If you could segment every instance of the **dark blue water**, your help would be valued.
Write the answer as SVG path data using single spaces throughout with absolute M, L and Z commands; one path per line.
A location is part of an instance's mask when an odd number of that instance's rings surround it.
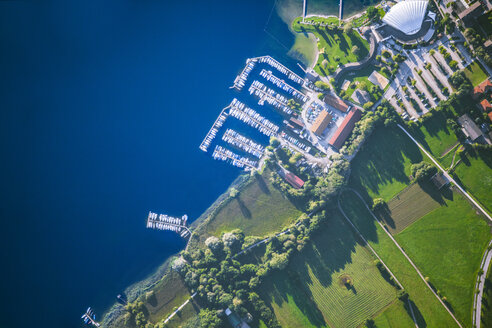
M 236 95 L 228 89 L 247 58 L 269 53 L 282 61 L 288 61 L 285 54 L 293 40 L 274 12 L 267 28 L 281 40 L 275 41 L 263 31 L 272 9 L 273 1 L 160 1 L 111 0 L 107 1 L 50 1 L 38 2 L 0 1 L 0 144 L 2 152 L 0 163 L 1 190 L 0 213 L 1 286 L 0 327 L 80 327 L 80 316 L 87 306 L 92 305 L 100 317 L 124 288 L 148 275 L 169 256 L 183 248 L 183 242 L 173 233 L 145 230 L 145 219 L 149 210 L 175 215 L 187 214 L 194 220 L 227 188 L 240 171 L 199 151 L 198 145 L 219 112 Z

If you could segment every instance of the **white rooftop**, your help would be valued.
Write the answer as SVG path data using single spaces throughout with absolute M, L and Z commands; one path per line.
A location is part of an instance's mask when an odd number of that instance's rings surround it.
M 428 4 L 428 1 L 420 0 L 403 0 L 393 6 L 383 18 L 383 22 L 408 35 L 416 34 L 421 28 L 423 20 L 424 20 Z

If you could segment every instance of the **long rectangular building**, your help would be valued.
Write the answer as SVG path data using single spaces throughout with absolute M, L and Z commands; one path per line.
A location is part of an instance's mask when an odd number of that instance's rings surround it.
M 324 102 L 328 105 L 342 112 L 347 112 L 350 108 L 350 106 L 348 105 L 341 99 L 336 96 L 330 94 L 326 94 L 324 98 Z
M 322 110 L 311 127 L 311 131 L 316 134 L 316 135 L 321 136 L 323 132 L 327 127 L 331 121 L 332 119 L 332 115 L 327 112 L 328 111 Z
M 360 120 L 362 115 L 361 111 L 356 108 L 349 112 L 340 126 L 330 140 L 328 143 L 337 149 L 340 149 L 352 131 L 355 126 L 355 123 Z

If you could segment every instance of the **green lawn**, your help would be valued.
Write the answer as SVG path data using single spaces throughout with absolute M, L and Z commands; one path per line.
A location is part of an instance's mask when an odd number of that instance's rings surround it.
M 368 249 L 358 243 L 352 231 L 339 214 L 335 213 L 315 236 L 302 252 L 294 257 L 286 270 L 272 274 L 262 285 L 261 289 L 263 298 L 273 309 L 282 327 L 356 327 L 386 307 L 396 299 L 396 289 L 389 284 L 381 275 L 374 263 L 374 258 Z M 342 282 L 342 277 L 349 277 L 353 284 L 349 289 Z
M 196 302 L 192 301 L 185 305 L 179 313 L 175 315 L 172 319 L 168 321 L 166 328 L 180 328 L 187 324 L 191 322 L 198 322 L 199 320 L 198 315 L 200 310 L 200 306 Z M 191 325 L 191 327 L 195 327 L 198 325 Z
M 419 127 L 411 130 L 412 136 L 419 141 L 420 144 L 433 154 L 435 158 L 441 157 L 445 152 L 453 147 L 458 141 L 456 135 L 446 123 L 447 117 L 443 111 L 434 111 L 432 117 L 419 124 Z
M 355 30 L 347 35 L 336 27 L 330 28 L 315 25 L 301 24 L 302 18 L 298 17 L 292 22 L 292 29 L 296 32 L 305 34 L 312 33 L 318 38 L 317 47 L 320 52 L 317 63 L 314 68 L 318 73 L 324 76 L 329 75 L 329 70 L 334 71 L 339 63 L 344 64 L 357 61 L 366 57 L 369 52 L 369 43 L 359 35 Z M 328 23 L 337 26 L 338 22 L 338 18 L 330 18 L 310 17 L 305 20 L 310 21 Z M 352 51 L 352 46 L 357 46 L 360 50 L 358 57 Z M 325 58 L 328 63 L 326 68 L 323 67 L 322 63 Z
M 382 198 L 388 201 L 410 184 L 410 165 L 424 160 L 424 157 L 419 148 L 397 127 L 386 127 L 384 128 L 377 128 L 369 138 L 351 163 L 352 169 L 350 181 L 350 185 L 355 188 L 364 193 L 363 197 L 370 198 Z
M 375 326 L 378 328 L 415 328 L 415 325 L 409 313 L 405 307 L 409 305 L 406 305 L 401 301 L 396 301 L 392 304 L 383 312 L 374 319 Z
M 481 65 L 478 61 L 475 61 L 467 67 L 465 69 L 465 74 L 472 83 L 474 87 L 478 85 L 482 82 L 487 78 L 487 75 Z
M 431 282 L 450 303 L 458 320 L 466 326 L 471 326 L 471 315 L 474 287 L 477 273 L 483 253 L 490 239 L 490 228 L 484 220 L 478 216 L 463 196 L 457 193 L 450 193 L 446 197 L 453 198 L 445 200 L 445 205 L 429 213 L 397 235 L 396 239 L 414 262 L 421 270 L 424 275 L 429 277 Z M 415 202 L 413 206 L 419 206 L 419 202 Z
M 357 227 L 400 282 L 408 293 L 413 304 L 413 308 L 419 325 L 419 327 L 456 327 L 455 322 L 445 309 L 435 297 L 420 278 L 417 273 L 380 226 L 376 222 L 365 207 L 359 198 L 351 192 L 345 190 L 340 197 L 342 206 L 345 212 Z
M 291 223 L 302 214 L 285 196 L 269 182 L 270 171 L 266 170 L 262 175 L 253 178 L 253 182 L 248 184 L 240 190 L 239 195 L 234 199 L 232 199 L 215 214 L 210 221 L 200 227 L 199 235 L 202 242 L 211 235 L 218 236 L 222 233 L 236 229 L 242 229 L 245 235 L 263 236 L 273 232 L 280 231 L 283 226 Z
M 388 211 L 381 211 L 378 213 L 380 217 L 386 224 L 391 233 L 394 234 L 399 233 L 426 214 L 439 207 L 442 200 L 435 193 L 428 193 L 423 190 L 421 185 L 414 183 L 395 196 L 388 204 Z M 426 185 L 427 190 L 432 188 L 432 186 Z
M 472 151 L 471 155 L 467 155 L 455 168 L 455 175 L 462 186 L 464 188 L 469 192 L 487 209 L 489 213 L 492 212 L 492 192 L 491 194 L 492 186 L 492 150 L 488 150 Z

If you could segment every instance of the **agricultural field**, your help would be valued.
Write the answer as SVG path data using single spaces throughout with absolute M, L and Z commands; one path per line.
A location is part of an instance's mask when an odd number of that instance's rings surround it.
M 402 301 L 396 301 L 374 319 L 374 323 L 377 328 L 414 328 L 415 324 L 406 308 L 409 305 L 405 305 Z
M 386 264 L 403 286 L 409 295 L 416 318 L 419 327 L 457 327 L 456 323 L 434 295 L 428 288 L 408 261 L 381 227 L 377 223 L 374 218 L 359 198 L 352 191 L 344 191 L 340 197 L 341 206 L 347 215 Z
M 417 163 L 427 159 L 416 145 L 397 127 L 390 127 L 382 129 L 376 129 L 372 134 L 354 159 L 351 164 L 352 170 L 350 181 L 350 186 L 362 192 L 365 199 L 369 201 L 374 198 L 382 198 L 386 201 L 388 201 L 410 184 L 410 168 L 413 163 Z
M 360 244 L 346 222 L 337 213 L 326 222 L 326 227 L 313 237 L 311 243 L 299 254 L 294 256 L 286 270 L 272 274 L 262 285 L 262 296 L 266 303 L 272 307 L 282 327 L 356 327 L 377 313 L 396 300 L 396 289 L 385 280 L 374 263 L 375 258 L 368 249 Z
M 487 78 L 487 75 L 481 65 L 478 61 L 474 61 L 474 62 L 464 69 L 465 74 L 472 83 L 474 87 L 478 85 L 482 82 Z
M 490 192 L 492 189 L 492 150 L 489 149 L 477 150 L 472 149 L 461 161 L 456 167 L 454 171 L 454 178 L 485 207 L 488 212 L 492 213 L 492 193 Z
M 445 195 L 445 204 L 424 216 L 396 236 L 397 240 L 424 275 L 429 277 L 430 281 L 441 294 L 450 304 L 458 320 L 466 326 L 471 327 L 471 315 L 474 287 L 481 259 L 484 251 L 490 239 L 490 228 L 484 220 L 478 216 L 463 196 L 454 192 Z M 413 206 L 420 206 L 419 202 L 415 202 Z
M 238 196 L 232 199 L 215 214 L 208 223 L 202 226 L 203 231 L 200 231 L 199 235 L 202 242 L 210 235 L 219 236 L 224 232 L 230 231 L 236 229 L 241 229 L 247 235 L 263 236 L 273 232 L 280 231 L 282 226 L 290 224 L 302 214 L 285 196 L 269 182 L 270 171 L 266 170 L 262 174 L 252 178 L 253 181 L 240 190 Z
M 396 234 L 402 231 L 416 221 L 431 211 L 439 207 L 443 199 L 434 193 L 429 193 L 423 190 L 421 185 L 414 183 L 395 196 L 388 204 L 388 210 L 378 214 L 385 223 L 392 234 Z M 433 186 L 428 186 L 427 190 L 432 189 Z
M 436 158 L 440 158 L 449 150 L 458 143 L 457 137 L 450 127 L 448 127 L 446 122 L 447 118 L 445 113 L 442 111 L 433 111 L 431 117 L 420 123 L 418 127 L 411 130 L 411 133 L 414 138 Z
M 298 17 L 292 23 L 292 28 L 295 32 L 307 34 L 312 32 L 318 40 L 317 45 L 319 52 L 318 60 L 314 68 L 316 72 L 324 76 L 330 75 L 330 71 L 334 71 L 339 64 L 344 64 L 357 61 L 366 57 L 369 52 L 369 43 L 354 30 L 350 33 L 346 34 L 341 30 L 338 29 L 338 18 L 331 18 L 309 17 L 306 21 L 318 23 L 327 23 L 332 25 L 329 28 L 316 25 L 301 24 L 302 18 Z M 359 50 L 358 56 L 352 52 L 353 46 L 357 46 Z M 324 60 L 327 65 L 322 65 Z

